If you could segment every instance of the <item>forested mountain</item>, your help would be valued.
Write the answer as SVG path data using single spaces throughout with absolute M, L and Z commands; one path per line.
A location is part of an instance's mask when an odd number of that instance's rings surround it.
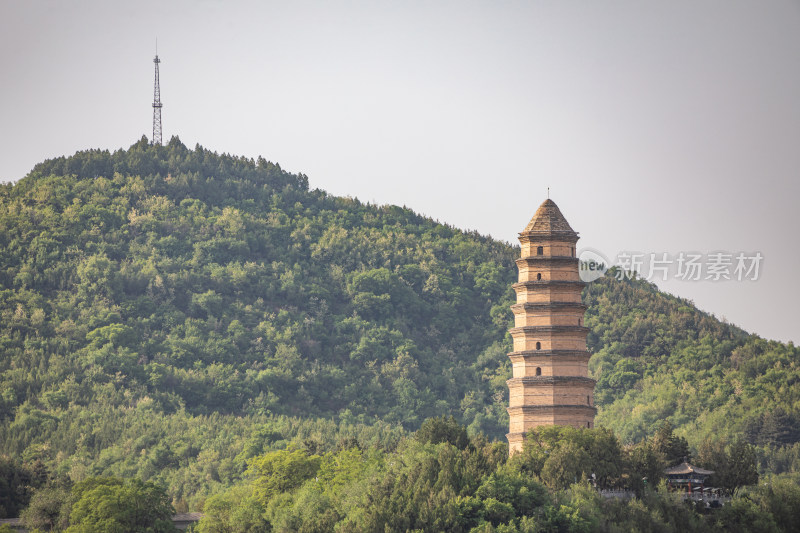
M 9 468 L 25 464 L 33 477 L 43 470 L 79 480 L 89 475 L 137 476 L 165 484 L 176 503 L 197 501 L 240 478 L 250 457 L 297 442 L 320 454 L 346 441 L 391 448 L 404 435 L 432 416 L 453 415 L 474 434 L 501 440 L 507 428 L 508 335 L 518 247 L 441 224 L 398 206 L 376 206 L 310 189 L 307 176 L 287 173 L 278 164 L 187 148 L 175 137 L 165 146 L 150 146 L 144 138 L 125 151 L 87 151 L 41 163 L 19 182 L 0 186 L 0 451 Z M 800 470 L 800 353 L 796 347 L 754 337 L 638 280 L 618 281 L 609 275 L 584 290 L 599 414 L 596 423 L 612 428 L 627 443 L 652 435 L 665 418 L 696 448 L 709 436 L 730 443 L 740 436 L 759 446 L 762 469 L 778 472 Z

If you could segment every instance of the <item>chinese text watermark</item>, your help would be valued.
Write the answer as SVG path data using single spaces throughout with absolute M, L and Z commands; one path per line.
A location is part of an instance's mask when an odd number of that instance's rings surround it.
M 648 253 L 626 251 L 618 252 L 613 261 L 609 261 L 599 250 L 585 249 L 579 252 L 579 271 L 581 279 L 586 282 L 591 282 L 603 276 L 610 268 L 615 268 L 614 275 L 618 280 L 638 278 L 653 281 L 666 281 L 672 279 L 684 281 L 757 281 L 760 276 L 764 258 L 760 252 L 734 252 L 718 251 L 706 253 L 692 252 L 679 252 L 670 254 L 666 252 Z

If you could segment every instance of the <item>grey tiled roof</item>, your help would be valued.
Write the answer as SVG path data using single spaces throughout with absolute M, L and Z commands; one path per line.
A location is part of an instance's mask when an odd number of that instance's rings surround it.
M 714 471 L 703 469 L 692 465 L 685 461 L 679 465 L 665 469 L 664 473 L 668 475 L 672 475 L 689 474 L 710 475 L 714 473 Z
M 537 210 L 530 222 L 523 231 L 523 233 L 533 232 L 538 233 L 568 233 L 575 234 L 575 233 L 553 200 L 547 199 Z

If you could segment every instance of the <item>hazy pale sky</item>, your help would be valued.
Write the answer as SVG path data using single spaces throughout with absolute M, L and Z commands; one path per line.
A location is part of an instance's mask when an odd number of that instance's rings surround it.
M 595 248 L 613 261 L 619 252 L 664 253 L 674 259 L 682 252 L 763 255 L 758 281 L 657 281 L 663 289 L 694 301 L 701 308 L 766 338 L 800 341 L 797 307 L 800 297 L 797 201 L 800 190 L 800 1 L 486 1 L 150 2 L 0 0 L 0 181 L 17 181 L 41 160 L 90 148 L 124 149 L 152 130 L 153 66 L 156 38 L 160 57 L 164 139 L 177 134 L 185 144 L 248 157 L 263 156 L 290 171 L 308 174 L 311 186 L 373 202 L 405 205 L 440 221 L 513 242 L 548 192 L 582 238 L 578 246 Z

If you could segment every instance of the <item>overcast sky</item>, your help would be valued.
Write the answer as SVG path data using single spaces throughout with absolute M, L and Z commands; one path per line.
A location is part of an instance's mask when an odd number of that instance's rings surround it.
M 276 161 L 286 170 L 308 174 L 311 187 L 376 203 L 402 204 L 440 221 L 513 242 L 549 192 L 581 238 L 579 247 L 591 247 L 613 261 L 622 252 L 635 252 L 675 261 L 681 252 L 705 254 L 732 254 L 731 276 L 740 252 L 749 258 L 761 253 L 759 279 L 719 280 L 677 281 L 672 271 L 658 286 L 694 301 L 698 307 L 769 339 L 800 341 L 797 307 L 800 297 L 797 202 L 800 161 L 800 1 L 490 1 L 148 2 L 0 0 L 0 181 L 17 181 L 41 160 L 90 148 L 124 149 L 152 130 L 153 67 L 156 39 L 160 58 L 164 140 L 177 134 L 186 145 Z

